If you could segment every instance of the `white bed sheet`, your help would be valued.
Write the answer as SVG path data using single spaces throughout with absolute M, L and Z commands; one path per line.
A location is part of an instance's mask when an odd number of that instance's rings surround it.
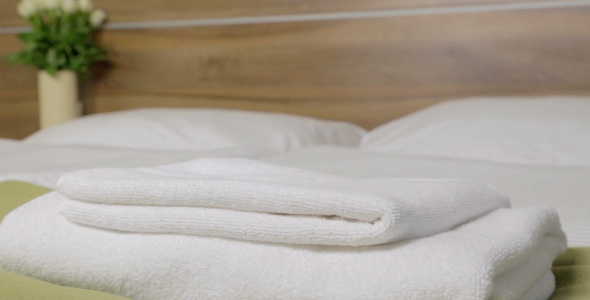
M 227 148 L 215 150 L 142 150 L 93 146 L 66 146 L 30 144 L 13 141 L 4 143 L 0 139 L 0 181 L 13 180 L 20 180 L 52 188 L 56 188 L 57 181 L 61 175 L 69 171 L 105 167 L 132 167 L 151 166 L 179 162 L 206 157 L 226 157 L 257 158 L 274 154 L 266 150 L 251 148 Z
M 299 150 L 278 156 L 261 159 L 268 162 L 356 178 L 375 178 L 398 177 L 423 178 L 461 178 L 474 180 L 486 183 L 501 189 L 510 196 L 513 207 L 542 206 L 552 206 L 558 210 L 564 230 L 568 236 L 569 247 L 590 246 L 590 166 L 574 167 L 560 167 L 506 164 L 461 159 L 424 157 L 399 154 L 373 152 L 362 150 L 330 146 L 322 146 Z

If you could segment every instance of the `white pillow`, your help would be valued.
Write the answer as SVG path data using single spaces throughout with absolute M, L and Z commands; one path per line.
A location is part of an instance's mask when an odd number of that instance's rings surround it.
M 173 108 L 147 108 L 91 115 L 45 129 L 34 134 L 24 140 L 25 143 L 60 145 L 85 145 L 140 149 L 167 150 L 208 150 L 224 148 L 249 147 L 277 153 L 318 144 L 331 144 L 357 147 L 366 131 L 359 126 L 344 122 L 330 121 L 284 114 L 215 109 Z
M 361 148 L 374 151 L 415 155 L 438 156 L 508 163 L 561 166 L 590 165 L 590 97 L 543 97 L 541 98 L 477 98 L 447 102 L 431 107 L 383 125 L 371 131 L 362 139 Z

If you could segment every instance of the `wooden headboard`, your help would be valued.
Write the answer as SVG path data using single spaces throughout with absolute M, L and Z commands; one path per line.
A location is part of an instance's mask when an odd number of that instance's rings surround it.
M 371 128 L 392 119 L 443 100 L 482 95 L 590 94 L 590 1 L 462 0 L 325 0 L 175 1 L 153 0 L 95 0 L 95 5 L 109 12 L 109 26 L 99 37 L 110 53 L 113 63 L 111 67 L 97 66 L 94 78 L 82 85 L 81 93 L 86 114 L 140 107 L 215 107 L 284 112 L 349 121 Z M 21 138 L 37 130 L 36 70 L 0 62 L 0 137 Z M 15 13 L 16 0 L 0 0 L 0 55 L 19 50 L 23 45 L 10 33 L 25 25 Z

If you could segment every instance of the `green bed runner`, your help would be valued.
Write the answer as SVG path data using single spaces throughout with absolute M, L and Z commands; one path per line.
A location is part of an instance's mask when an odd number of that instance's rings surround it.
M 86 290 L 59 286 L 24 276 L 0 270 L 0 300 L 8 299 L 13 300 L 47 300 L 51 299 L 68 300 L 123 300 L 127 298 Z M 556 290 L 550 300 L 590 300 L 590 248 L 570 248 L 567 252 L 557 258 L 553 266 L 553 271 L 556 277 Z M 0 222 L 11 211 L 17 207 L 33 199 L 50 191 L 49 189 L 22 182 L 11 181 L 9 182 L 0 182 Z
M 567 252 L 558 257 L 554 263 L 552 270 L 556 278 L 556 289 L 550 300 L 586 300 L 590 299 L 590 248 L 570 248 Z

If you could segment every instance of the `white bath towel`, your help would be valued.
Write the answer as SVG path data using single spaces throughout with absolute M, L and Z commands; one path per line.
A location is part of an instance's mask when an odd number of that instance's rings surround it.
M 200 159 L 183 163 L 150 168 L 130 169 L 101 169 L 78 171 L 64 175 L 59 182 L 59 191 L 71 199 L 63 204 L 61 212 L 67 219 L 78 224 L 128 232 L 155 233 L 177 233 L 224 237 L 256 241 L 287 243 L 361 246 L 396 242 L 442 232 L 489 211 L 510 205 L 507 197 L 497 190 L 478 183 L 460 180 L 394 179 L 354 180 L 336 176 L 273 165 L 245 159 Z
M 185 235 L 120 233 L 77 225 L 67 221 L 58 213 L 64 198 L 54 191 L 22 206 L 6 216 L 0 227 L 0 268 L 63 285 L 98 290 L 140 300 L 244 299 L 261 300 L 353 299 L 476 300 L 547 299 L 551 293 L 553 281 L 550 271 L 552 260 L 566 249 L 565 237 L 560 228 L 556 211 L 546 208 L 500 209 L 446 232 L 429 237 L 400 243 L 366 247 L 312 246 L 249 242 L 230 239 Z

